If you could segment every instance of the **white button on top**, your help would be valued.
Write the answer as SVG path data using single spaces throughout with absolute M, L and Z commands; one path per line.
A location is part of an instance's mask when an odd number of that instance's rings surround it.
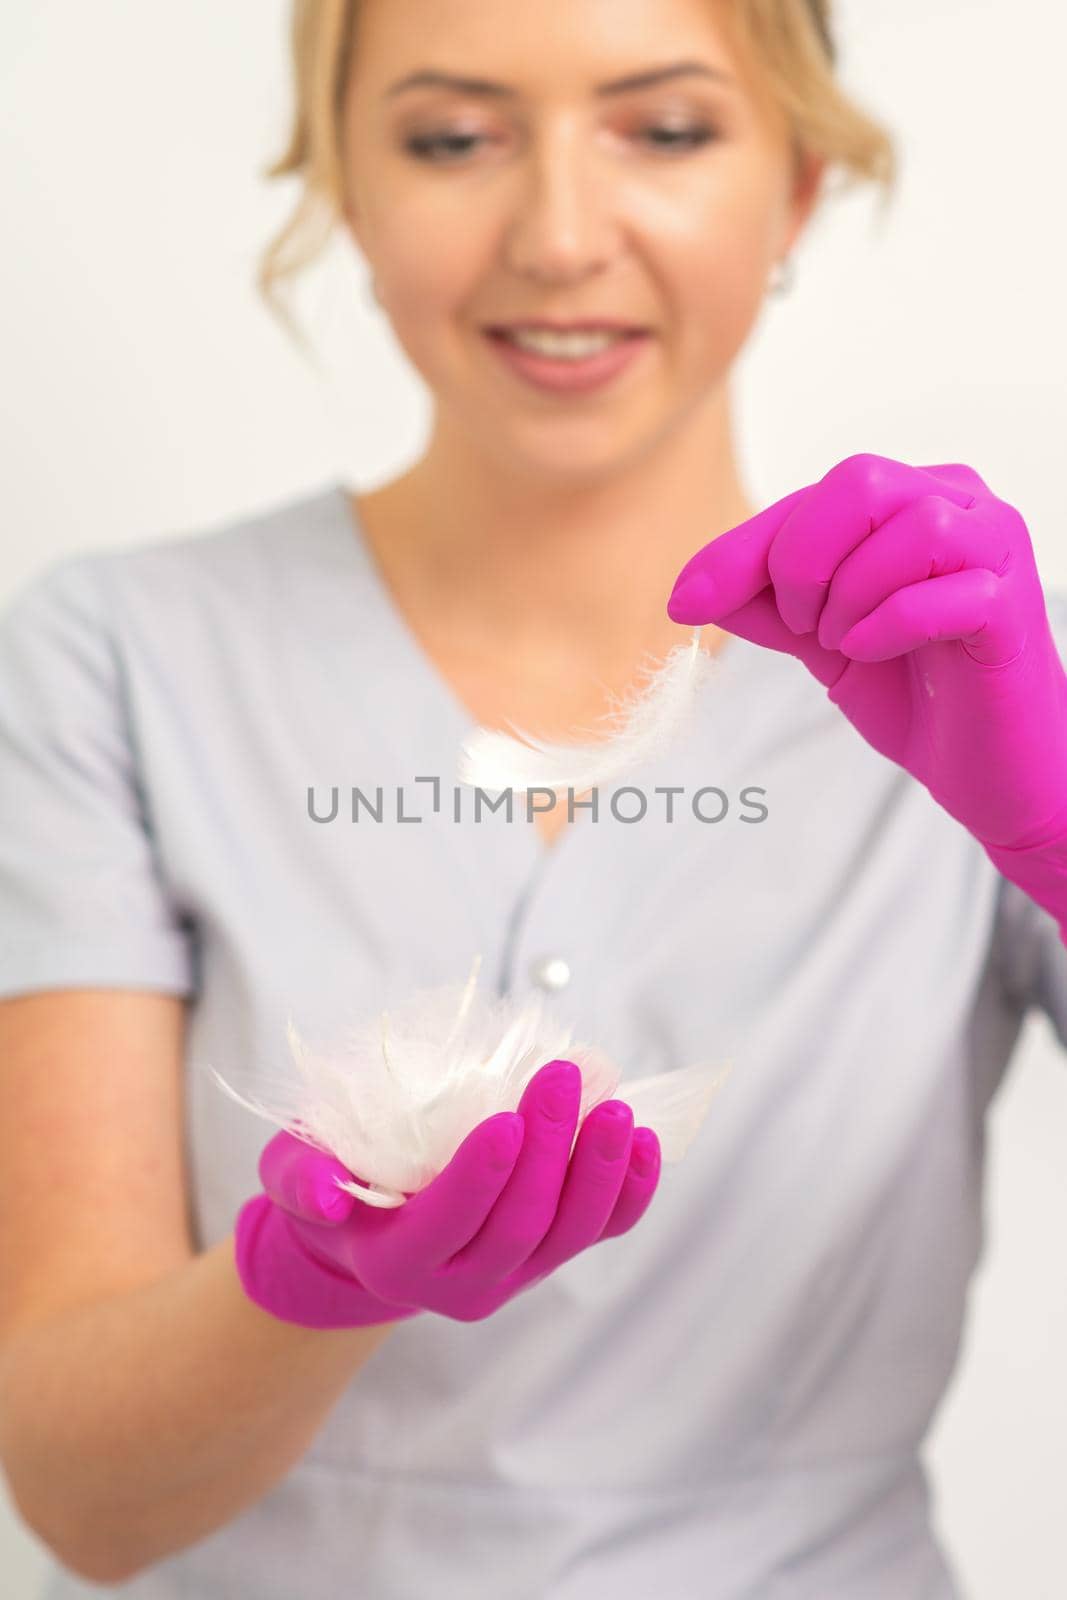
M 531 965 L 531 974 L 534 982 L 543 989 L 554 991 L 562 989 L 569 983 L 571 976 L 569 965 L 562 957 L 549 956 L 534 961 Z

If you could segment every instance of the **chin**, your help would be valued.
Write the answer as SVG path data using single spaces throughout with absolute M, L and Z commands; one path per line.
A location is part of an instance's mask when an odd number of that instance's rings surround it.
M 576 482 L 618 475 L 660 441 L 670 425 L 665 420 L 612 418 L 607 415 L 582 417 L 572 410 L 568 416 L 517 419 L 512 429 L 502 428 L 503 417 L 499 413 L 483 425 L 480 436 L 497 459 L 507 458 L 520 469 L 545 477 Z

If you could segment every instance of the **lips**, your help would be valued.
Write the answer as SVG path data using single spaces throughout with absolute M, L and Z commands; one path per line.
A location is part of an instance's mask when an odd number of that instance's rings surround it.
M 485 329 L 487 333 L 499 336 L 522 331 L 557 333 L 601 332 L 635 336 L 648 332 L 648 328 L 611 319 L 588 319 L 565 322 L 558 322 L 541 319 L 525 319 L 486 325 Z
M 566 331 L 570 339 L 580 341 L 577 349 L 533 349 L 534 337 L 514 331 L 516 325 L 495 334 L 487 331 L 484 336 L 487 345 L 498 359 L 526 384 L 545 391 L 571 395 L 596 391 L 613 382 L 642 360 L 653 341 L 639 330 L 606 329 L 603 323 L 579 330 L 572 326 Z M 566 344 L 558 324 L 551 329 L 561 344 Z M 582 350 L 580 343 L 584 337 L 590 347 Z M 596 332 L 604 334 L 598 340 Z

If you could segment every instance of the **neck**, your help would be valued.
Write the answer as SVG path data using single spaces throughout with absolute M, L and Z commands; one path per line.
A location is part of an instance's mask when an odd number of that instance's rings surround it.
M 755 514 L 736 467 L 728 397 L 721 391 L 685 427 L 624 467 L 567 481 L 535 471 L 523 472 L 484 451 L 474 430 L 437 418 L 427 452 L 405 475 L 359 501 L 368 534 L 380 518 L 384 533 L 373 543 L 398 587 L 424 601 L 475 649 L 493 650 L 504 637 L 513 650 L 568 649 L 592 662 L 627 661 L 646 650 L 661 655 L 690 636 L 666 616 L 666 603 L 677 572 L 693 553 L 718 534 Z

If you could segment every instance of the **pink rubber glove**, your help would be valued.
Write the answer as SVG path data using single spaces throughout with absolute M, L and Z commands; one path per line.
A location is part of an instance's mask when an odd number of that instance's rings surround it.
M 265 1191 L 242 1206 L 235 1228 L 237 1268 L 244 1289 L 252 1300 L 281 1319 L 316 1328 L 352 1327 L 401 1320 L 427 1309 L 461 1321 L 478 1321 L 588 1246 L 630 1230 L 646 1211 L 659 1180 L 659 1141 L 651 1128 L 634 1129 L 631 1108 L 617 1100 L 602 1101 L 589 1112 L 575 1138 L 582 1079 L 575 1063 L 554 1060 L 539 1069 L 525 1089 L 517 1112 L 496 1113 L 474 1128 L 436 1178 L 396 1209 L 373 1209 L 334 1185 L 333 1178 L 354 1176 L 341 1163 L 283 1131 L 265 1146 L 258 1167 Z
M 1067 678 L 1053 639 L 1028 531 L 1019 511 L 996 497 L 973 469 L 959 464 L 915 467 L 869 453 L 841 461 L 817 483 L 800 489 L 705 545 L 681 568 L 668 604 L 669 617 L 685 624 L 711 624 L 801 660 L 869 743 L 921 781 L 939 803 L 977 838 L 1002 874 L 1016 882 L 1057 919 L 1067 944 Z

